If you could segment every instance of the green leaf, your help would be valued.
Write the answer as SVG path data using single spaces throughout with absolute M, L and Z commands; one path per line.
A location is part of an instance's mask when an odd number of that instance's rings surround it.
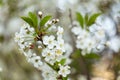
M 62 77 L 62 80 L 68 80 L 68 77 Z
M 91 54 L 86 54 L 84 57 L 88 59 L 99 59 L 101 57 L 99 55 L 94 53 L 89 53 Z
M 56 66 L 50 65 L 52 64 L 47 63 L 48 66 L 52 68 L 52 69 L 56 71 Z
M 80 14 L 82 13 L 76 12 L 76 16 L 79 23 L 82 28 L 84 28 L 84 19 L 82 15 Z
M 89 17 L 87 13 L 85 16 L 85 21 L 86 25 L 88 23 L 88 19 Z
M 27 17 L 20 17 L 31 26 L 33 26 L 33 22 L 32 22 L 31 18 Z
M 101 13 L 95 13 L 97 14 L 93 14 L 90 18 L 87 24 L 87 26 L 90 26 L 95 23 L 96 20 L 99 15 L 101 15 Z
M 63 58 L 60 62 L 61 65 L 64 65 L 66 61 L 65 57 L 64 60 Z
M 52 16 L 48 15 L 44 17 L 40 22 L 40 26 L 44 26 L 45 24 Z
M 36 14 L 31 12 L 29 12 L 29 17 L 30 17 L 32 21 L 34 26 L 32 26 L 36 28 L 38 25 L 38 19 Z

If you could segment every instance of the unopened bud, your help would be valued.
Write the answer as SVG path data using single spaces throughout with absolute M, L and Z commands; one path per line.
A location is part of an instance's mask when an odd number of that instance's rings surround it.
M 53 18 L 52 23 L 55 23 L 55 19 L 54 20 Z
M 42 12 L 40 11 L 38 11 L 38 15 L 41 19 L 42 17 Z
M 59 22 L 59 19 L 53 19 L 52 22 L 53 23 L 55 24 Z
M 56 18 L 55 23 L 58 23 L 59 21 L 59 19 L 57 19 Z

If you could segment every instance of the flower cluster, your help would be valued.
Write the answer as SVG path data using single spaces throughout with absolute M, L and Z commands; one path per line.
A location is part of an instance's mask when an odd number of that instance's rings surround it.
M 34 45 L 34 41 L 35 35 L 34 37 L 35 32 L 34 28 L 30 27 L 28 24 L 24 24 L 21 28 L 19 34 L 17 31 L 15 34 L 15 42 L 17 42 L 20 48 L 20 50 L 23 54 L 24 52 L 24 54 L 27 58 L 29 62 L 30 62 L 37 68 L 39 68 L 40 64 L 41 66 L 42 64 L 40 57 L 35 54 L 32 50 L 34 46 L 33 43 Z
M 88 53 L 89 55 L 89 53 L 103 50 L 105 46 L 105 41 L 106 41 L 105 37 L 106 39 L 105 31 L 102 27 L 96 24 L 93 24 L 88 30 L 86 29 L 82 29 L 77 22 L 74 22 L 73 24 L 74 26 L 71 31 L 77 36 L 76 43 L 76 48 L 81 49 L 82 50 L 82 54 L 84 55 Z
M 55 41 L 55 36 L 54 35 L 46 36 L 43 37 L 43 44 L 47 47 L 43 49 L 42 56 L 45 57 L 45 60 L 50 63 L 51 63 L 52 66 L 56 61 L 60 61 L 64 52 L 65 52 L 64 41 L 62 38 L 63 28 L 59 27 L 58 26 L 57 37 Z
M 70 67 L 67 65 L 72 61 L 69 58 L 70 54 L 72 51 L 72 49 L 70 45 L 64 43 L 63 36 L 64 29 L 61 27 L 60 26 L 56 27 L 53 23 L 56 23 L 56 20 L 59 21 L 54 19 L 52 21 L 48 20 L 50 21 L 46 22 L 45 27 L 46 30 L 40 30 L 42 31 L 37 33 L 35 29 L 29 25 L 27 24 L 21 27 L 19 34 L 17 31 L 15 34 L 15 40 L 18 44 L 20 48 L 20 49 L 24 54 L 27 58 L 28 62 L 32 63 L 34 66 L 35 67 L 43 72 L 42 75 L 44 79 L 45 80 L 52 80 L 63 79 L 67 80 L 68 74 L 70 74 Z M 71 49 L 70 51 L 67 49 Z M 41 14 L 42 16 L 42 13 Z M 47 29 L 48 28 L 50 29 Z
M 17 31 L 15 34 L 15 42 L 17 42 L 20 47 L 21 50 L 23 50 L 27 48 L 30 48 L 32 43 L 34 42 L 34 36 L 33 36 L 35 32 L 33 27 L 32 29 L 28 24 L 24 24 L 21 28 L 19 34 Z
M 45 47 L 42 51 L 42 57 L 44 57 L 44 60 L 51 65 L 53 65 L 53 67 L 56 63 L 57 61 L 57 65 L 55 65 L 60 67 L 60 68 L 58 72 L 58 74 L 64 76 L 62 77 L 67 77 L 68 74 L 70 74 L 70 69 L 69 71 L 70 67 L 67 65 L 60 65 L 59 61 L 60 63 L 63 59 L 67 59 L 62 55 L 66 52 L 65 49 L 65 44 L 63 39 L 62 38 L 63 32 L 63 28 L 59 26 L 57 28 L 57 33 L 56 34 L 58 35 L 54 36 L 56 35 L 48 35 L 50 36 L 46 35 L 44 36 L 43 39 L 43 43 L 45 46 Z
M 119 43 L 120 38 L 116 35 L 116 31 L 115 26 L 112 20 L 106 17 L 102 16 L 100 16 L 96 21 L 96 23 L 95 23 L 90 26 L 83 28 L 80 26 L 78 22 L 74 22 L 73 25 L 75 27 L 72 27 L 71 31 L 73 31 L 71 32 L 77 36 L 76 39 L 77 37 L 76 42 L 76 48 L 80 49 L 82 50 L 82 54 L 84 55 L 88 53 L 88 54 L 92 52 L 100 52 L 104 50 L 106 48 L 108 48 L 114 51 L 114 52 L 118 52 L 120 49 L 120 41 Z

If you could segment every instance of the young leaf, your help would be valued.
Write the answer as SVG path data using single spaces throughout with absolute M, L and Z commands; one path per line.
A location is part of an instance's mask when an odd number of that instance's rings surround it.
M 32 27 L 37 27 L 38 25 L 38 19 L 36 14 L 31 12 L 29 12 L 29 17 L 30 17 L 32 21 L 34 26 Z
M 95 21 L 97 18 L 101 13 L 95 13 L 97 14 L 93 14 L 90 18 L 87 24 L 87 26 L 90 26 L 95 23 Z
M 33 22 L 32 22 L 31 18 L 27 17 L 20 17 L 31 26 L 33 26 Z
M 82 15 L 80 14 L 82 13 L 76 12 L 76 16 L 78 21 L 82 28 L 84 28 L 84 19 Z
M 66 61 L 66 59 L 62 59 L 60 62 L 61 65 L 64 65 Z
M 48 15 L 44 17 L 40 22 L 40 26 L 44 26 L 45 24 L 52 16 Z
M 86 25 L 88 23 L 88 19 L 89 17 L 87 13 L 85 16 L 85 23 Z

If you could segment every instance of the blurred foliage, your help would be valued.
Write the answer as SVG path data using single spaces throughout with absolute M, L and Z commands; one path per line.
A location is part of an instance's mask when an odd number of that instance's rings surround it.
M 19 0 L 8 0 L 7 5 L 8 3 L 9 11 L 10 15 L 13 15 L 19 10 L 18 6 Z
M 3 59 L 5 64 L 4 65 L 3 70 L 1 74 L 0 78 L 2 78 L 2 80 L 9 80 L 7 79 L 12 80 L 40 80 L 41 79 L 40 72 L 33 67 L 32 65 L 27 62 L 24 56 L 20 53 L 17 52 L 19 51 L 14 51 L 10 52 L 8 55 L 4 55 L 7 53 L 1 54 L 0 59 Z
M 4 40 L 4 36 L 2 35 L 0 35 L 0 42 L 1 44 Z
M 114 2 L 114 0 L 101 0 L 99 5 L 98 6 L 100 10 L 104 13 L 109 11 L 111 6 Z
M 3 5 L 3 0 L 0 0 L 0 6 Z
M 88 76 L 86 77 L 90 77 L 92 70 L 91 72 L 92 68 L 91 70 L 93 63 L 94 65 L 94 62 L 98 61 L 100 58 L 101 57 L 97 54 L 93 53 L 87 54 L 84 56 L 81 54 L 81 50 L 78 50 L 74 51 L 74 52 L 71 56 L 73 60 L 72 59 L 71 67 L 74 67 L 76 72 L 72 74 L 74 77 L 74 78 L 78 76 L 79 74 L 86 75 Z

